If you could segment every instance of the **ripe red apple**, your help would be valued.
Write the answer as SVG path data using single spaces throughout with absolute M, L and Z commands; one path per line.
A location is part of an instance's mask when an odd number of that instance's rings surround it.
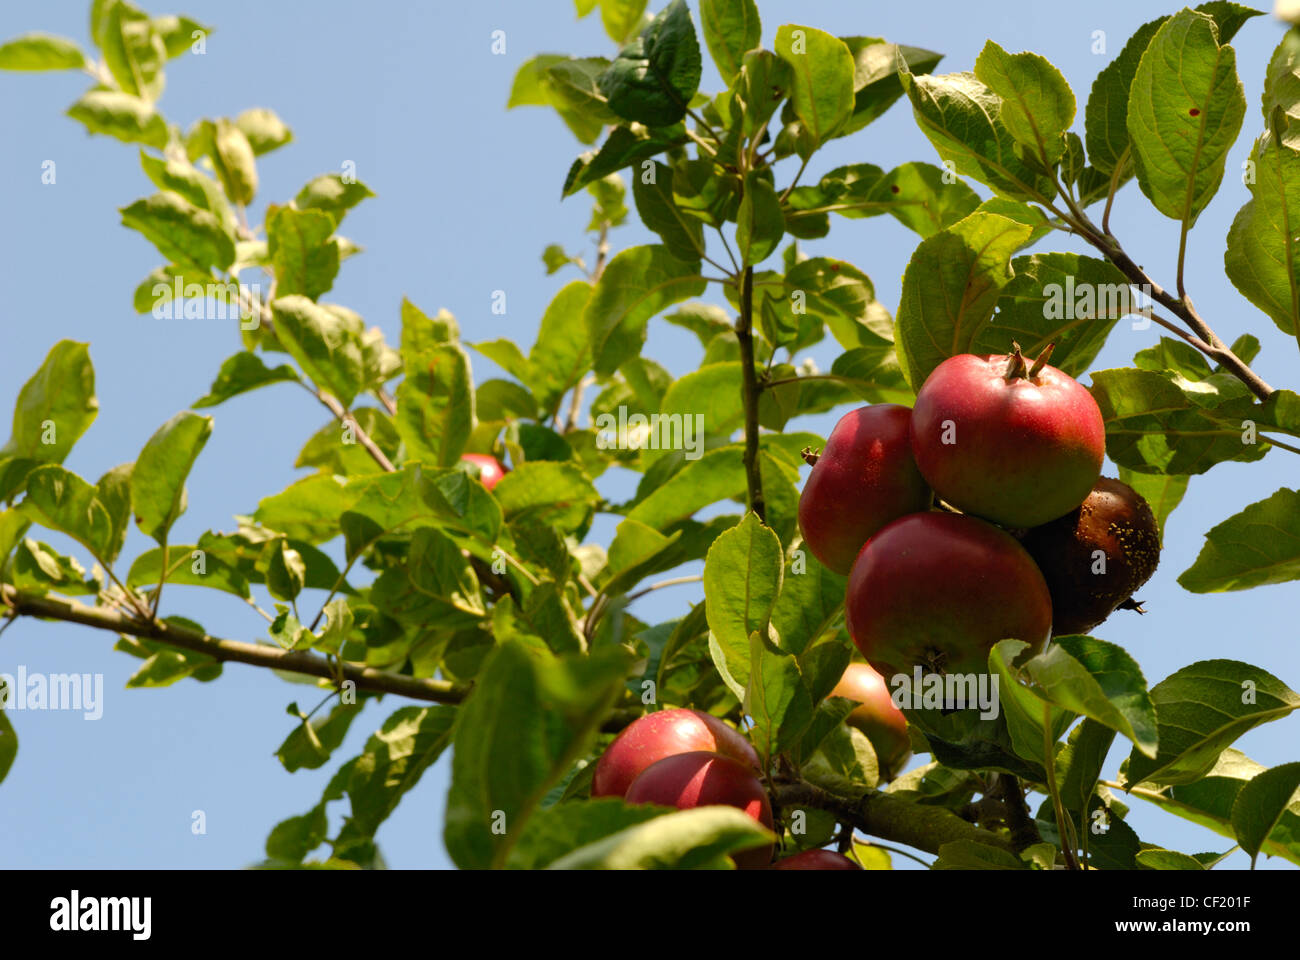
M 852 410 L 837 422 L 816 462 L 800 496 L 798 512 L 799 525 L 807 545 L 820 562 L 837 573 L 847 575 L 859 550 L 871 535 L 887 523 L 903 515 L 928 509 L 933 498 L 913 459 L 909 433 L 911 409 L 895 404 L 879 404 Z
M 1011 527 L 1034 527 L 1063 515 L 1081 504 L 1100 475 L 1105 448 L 1105 427 L 1099 408 L 1087 388 L 1045 361 L 1046 350 L 1030 369 L 1017 348 L 1010 357 L 963 354 L 946 359 L 929 375 L 918 393 L 911 421 L 911 445 L 920 472 L 941 499 L 965 512 Z
M 1020 540 L 1043 572 L 1051 594 L 1053 606 L 1053 630 L 1056 635 L 1085 633 L 1105 620 L 1152 576 L 1157 566 L 1161 548 L 1158 524 L 1146 500 L 1129 486 L 1116 479 L 1101 478 L 1079 508 L 1047 524 L 1024 532 Z
M 881 777 L 886 780 L 892 780 L 902 768 L 912 753 L 906 718 L 893 701 L 890 690 L 883 677 L 867 663 L 850 663 L 830 695 L 851 699 L 863 704 L 850 713 L 845 722 L 857 729 L 867 737 L 876 753 Z
M 730 757 L 757 770 L 760 762 L 756 751 L 744 736 L 721 720 L 709 714 L 689 709 L 673 709 L 651 713 L 637 719 L 622 731 L 605 751 L 597 763 L 592 782 L 591 796 L 624 796 L 633 780 L 649 766 L 664 758 L 688 752 L 707 751 Z
M 785 870 L 862 870 L 861 866 L 843 854 L 823 849 L 813 849 L 804 851 L 789 857 L 781 859 L 772 864 L 768 869 Z
M 900 672 L 911 676 L 916 665 L 925 672 L 987 674 L 987 653 L 1000 639 L 1019 638 L 1038 650 L 1049 636 L 1052 620 L 1051 598 L 1042 574 L 1025 549 L 1008 533 L 984 521 L 965 515 L 934 512 L 910 515 L 888 525 L 867 542 L 855 563 L 847 586 L 846 617 L 849 633 L 866 660 L 887 680 Z
M 624 799 L 629 804 L 651 803 L 685 810 L 703 806 L 724 805 L 736 807 L 771 830 L 773 823 L 770 802 L 762 784 L 752 768 L 729 757 L 715 753 L 696 751 L 668 757 L 648 766 L 631 784 Z M 738 867 L 755 868 L 767 865 L 771 858 L 773 848 L 771 844 L 732 855 Z
M 507 471 L 504 467 L 495 457 L 486 454 L 466 453 L 461 456 L 461 460 L 479 467 L 479 480 L 487 490 L 491 491 Z

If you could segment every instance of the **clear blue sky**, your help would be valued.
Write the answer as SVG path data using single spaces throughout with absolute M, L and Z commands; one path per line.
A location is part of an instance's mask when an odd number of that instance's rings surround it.
M 581 247 L 590 206 L 582 196 L 559 202 L 561 179 L 580 147 L 551 111 L 503 109 L 516 66 L 534 53 L 610 54 L 597 17 L 576 22 L 571 0 L 502 0 L 462 3 L 189 0 L 181 11 L 216 27 L 204 56 L 173 61 L 161 107 L 174 123 L 271 106 L 293 127 L 296 142 L 262 159 L 256 221 L 267 200 L 287 201 L 308 178 L 354 160 L 359 177 L 379 194 L 348 216 L 346 233 L 367 251 L 345 264 L 330 299 L 355 309 L 397 341 L 400 297 L 457 314 L 467 341 L 508 337 L 528 348 L 548 300 L 572 275 L 546 276 L 539 255 L 547 243 Z M 160 691 L 123 689 L 139 661 L 111 650 L 113 637 L 77 627 L 23 621 L 0 639 L 0 671 L 104 673 L 107 703 L 99 722 L 60 712 L 14 714 L 21 745 L 17 762 L 0 791 L 0 867 L 237 867 L 256 862 L 271 825 L 312 807 L 335 766 L 288 775 L 272 754 L 294 723 L 283 707 L 317 695 L 261 670 L 234 665 L 213 685 L 185 681 Z M 133 457 L 158 425 L 202 395 L 223 359 L 240 348 L 231 324 L 158 320 L 132 313 L 131 291 L 160 260 L 146 240 L 120 226 L 116 209 L 151 192 L 134 148 L 86 132 L 61 112 L 87 87 L 84 75 L 0 73 L 0 282 L 0 423 L 22 384 L 58 338 L 90 342 L 102 412 L 67 464 L 89 479 Z M 1161 568 L 1142 593 L 1149 615 L 1118 614 L 1096 633 L 1131 650 L 1152 683 L 1194 660 L 1223 656 L 1247 660 L 1300 687 L 1296 583 L 1209 597 L 1182 592 L 1174 578 L 1194 560 L 1208 527 L 1296 480 L 1300 461 L 1277 449 L 1258 465 L 1223 464 L 1197 479 L 1170 522 Z M 760 0 L 766 45 L 782 22 L 806 23 L 841 35 L 876 35 L 945 52 L 939 72 L 970 69 L 985 38 L 1044 54 L 1065 72 L 1082 107 L 1094 77 L 1139 24 L 1176 7 L 1148 0 L 1062 4 L 1036 2 L 869 4 L 847 0 Z M 327 415 L 302 392 L 281 386 L 218 407 L 215 431 L 191 478 L 188 511 L 173 534 L 178 543 L 221 528 L 294 480 L 296 451 Z M 1248 196 L 1236 172 L 1262 122 L 1258 108 L 1264 66 L 1283 28 L 1259 17 L 1234 40 L 1250 106 L 1245 135 L 1229 158 L 1224 186 L 1193 234 L 1188 271 L 1198 308 L 1226 341 L 1249 330 L 1265 344 L 1256 369 L 1274 385 L 1300 385 L 1295 343 L 1234 292 L 1222 273 L 1223 242 L 1231 217 Z M 404 800 L 377 838 L 392 867 L 449 867 L 440 839 L 448 765 L 446 756 Z M 806 248 L 850 260 L 871 275 L 882 303 L 896 308 L 902 271 L 917 238 L 890 218 L 835 222 L 831 237 Z M 819 153 L 809 179 L 841 163 L 937 160 L 903 103 L 864 131 Z M 1178 229 L 1148 206 L 1132 184 L 1123 193 L 1112 224 L 1138 261 L 1163 280 L 1172 277 Z M 186 613 L 216 635 L 252 639 L 264 624 L 250 609 L 224 594 L 178 587 L 165 595 L 165 613 Z M 0 39 L 35 29 L 66 35 L 89 47 L 84 0 L 11 0 L 0 7 Z M 1227 849 L 1227 840 L 1134 802 L 1130 821 L 1145 840 L 1191 852 Z M 1248 733 L 1237 746 L 1268 766 L 1296 759 L 1297 722 L 1294 716 Z M 657 322 L 645 350 L 679 376 L 698 364 L 699 348 L 691 335 Z M 683 586 L 639 601 L 635 613 L 650 624 L 679 616 L 699 592 Z M 1118 327 L 1097 367 L 1124 366 L 1157 336 Z M 368 705 L 336 758 L 350 758 L 399 701 Z M 612 235 L 616 249 L 648 241 L 644 229 L 632 224 Z M 610 474 L 598 484 L 615 500 L 627 495 L 633 478 Z M 834 418 L 823 415 L 790 425 L 826 434 Z M 826 370 L 836 350 L 830 339 L 809 353 Z M 499 288 L 508 294 L 508 314 L 494 316 L 489 298 Z M 607 543 L 617 518 L 601 518 L 592 536 Z M 57 185 L 41 185 L 42 162 L 57 161 Z M 207 836 L 190 833 L 194 810 L 206 811 Z M 1113 777 L 1128 747 L 1117 745 L 1104 772 Z M 491 54 L 491 34 L 505 30 L 507 54 Z M 503 375 L 475 354 L 476 378 Z M 1091 53 L 1098 29 L 1106 33 L 1106 54 Z M 721 85 L 706 56 L 705 89 Z M 146 545 L 133 531 L 127 558 Z

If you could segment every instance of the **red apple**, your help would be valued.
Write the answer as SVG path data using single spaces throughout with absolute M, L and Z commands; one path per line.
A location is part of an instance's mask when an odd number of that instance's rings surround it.
M 857 701 L 863 705 L 854 709 L 844 721 L 867 737 L 876 753 L 881 777 L 889 781 L 896 776 L 911 755 L 911 746 L 906 717 L 893 701 L 890 690 L 884 678 L 867 663 L 850 663 L 830 695 Z
M 1105 450 L 1105 427 L 1100 410 L 1088 390 L 1066 374 L 1039 359 L 1030 369 L 1018 349 L 1009 357 L 964 354 L 948 358 L 935 368 L 919 390 L 911 421 L 911 444 L 918 468 L 938 497 L 961 510 L 1009 527 L 1036 527 L 1079 507 L 1099 477 Z
M 909 433 L 911 409 L 896 404 L 878 404 L 851 411 L 837 422 L 814 466 L 800 497 L 797 519 L 808 547 L 822 564 L 845 576 L 862 546 L 879 528 L 903 515 L 928 509 L 933 498 L 913 459 Z
M 861 866 L 845 855 L 824 849 L 813 849 L 804 851 L 777 861 L 768 868 L 777 870 L 862 870 Z
M 757 770 L 759 766 L 758 754 L 744 736 L 721 720 L 704 712 L 687 709 L 671 709 L 648 714 L 637 719 L 622 731 L 605 751 L 597 763 L 592 782 L 591 796 L 624 796 L 633 780 L 650 765 L 670 756 L 695 751 L 715 752 L 732 758 Z
M 853 567 L 847 588 L 846 619 L 850 635 L 866 660 L 886 679 L 900 673 L 912 676 L 915 665 L 927 673 L 987 674 L 987 653 L 999 640 L 1015 638 L 1041 649 L 1052 628 L 1052 606 L 1047 584 L 1032 558 L 1009 533 L 971 516 L 934 512 L 907 516 L 885 527 L 865 545 Z
M 495 457 L 486 454 L 466 453 L 461 456 L 461 460 L 479 467 L 478 477 L 480 481 L 487 490 L 491 491 L 507 471 L 504 467 Z
M 772 811 L 766 791 L 752 768 L 731 758 L 715 753 L 696 751 L 668 757 L 648 766 L 631 784 L 624 799 L 629 804 L 656 804 L 685 810 L 703 806 L 724 805 L 738 808 L 769 829 L 773 827 Z M 732 855 L 738 867 L 755 868 L 767 865 L 771 858 L 773 846 L 769 844 Z

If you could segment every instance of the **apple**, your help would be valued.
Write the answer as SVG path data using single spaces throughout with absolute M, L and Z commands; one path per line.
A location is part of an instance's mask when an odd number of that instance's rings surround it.
M 1114 610 L 1125 604 L 1140 610 L 1130 597 L 1155 573 L 1161 549 L 1159 526 L 1146 500 L 1128 485 L 1114 478 L 1101 478 L 1079 508 L 1047 524 L 1024 532 L 1020 540 L 1042 570 L 1053 600 L 1053 631 L 1056 635 L 1083 634 L 1107 619 Z
M 883 677 L 867 663 L 850 663 L 839 681 L 831 692 L 832 696 L 843 697 L 862 703 L 844 721 L 867 737 L 876 753 L 881 777 L 886 780 L 892 780 L 911 756 L 911 747 L 906 718 L 893 701 L 889 687 Z
M 798 511 L 799 525 L 808 547 L 822 564 L 841 575 L 847 575 L 859 550 L 871 535 L 887 523 L 903 515 L 928 509 L 933 497 L 913 459 L 910 437 L 911 409 L 897 404 L 878 404 L 853 410 L 839 420 L 814 464 L 800 497 Z
M 783 870 L 862 870 L 861 866 L 845 855 L 824 849 L 813 849 L 804 851 L 789 857 L 782 858 L 771 865 L 768 869 Z
M 473 453 L 464 453 L 460 459 L 465 462 L 475 465 L 479 468 L 478 473 L 479 480 L 487 490 L 491 491 L 507 472 L 503 465 L 494 457 L 490 455 Z
M 700 751 L 715 752 L 732 758 L 757 770 L 760 762 L 756 751 L 743 735 L 718 718 L 703 712 L 687 709 L 671 709 L 648 714 L 637 719 L 622 731 L 604 752 L 597 763 L 592 782 L 591 796 L 624 796 L 633 780 L 652 763 L 677 754 Z
M 1042 573 L 1027 552 L 1009 533 L 974 517 L 958 514 L 934 512 L 909 515 L 888 525 L 867 542 L 855 562 L 847 585 L 846 620 L 850 635 L 868 663 L 887 679 L 901 673 L 911 676 L 916 665 L 926 672 L 973 674 L 987 673 L 987 653 L 1000 639 L 1021 639 L 1037 650 L 1047 641 L 1052 625 L 1051 597 Z
M 655 804 L 684 810 L 703 806 L 724 805 L 738 808 L 769 829 L 773 827 L 772 811 L 766 791 L 752 768 L 732 758 L 717 753 L 695 751 L 667 757 L 652 764 L 639 774 L 629 787 L 625 799 L 628 804 Z M 734 854 L 732 858 L 742 868 L 766 867 L 771 858 L 773 846 L 769 844 Z
M 938 497 L 963 511 L 1009 527 L 1034 527 L 1060 517 L 1081 504 L 1100 475 L 1105 449 L 1105 427 L 1099 408 L 1087 389 L 1063 372 L 1045 363 L 1050 346 L 1029 369 L 1017 347 L 1010 357 L 963 354 L 948 358 L 935 368 L 919 390 L 911 421 L 911 444 L 918 468 Z

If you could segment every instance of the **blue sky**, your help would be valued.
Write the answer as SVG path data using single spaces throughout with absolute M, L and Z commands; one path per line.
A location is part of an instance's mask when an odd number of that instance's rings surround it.
M 444 306 L 458 317 L 467 341 L 512 338 L 527 350 L 547 302 L 574 274 L 546 275 L 539 256 L 549 242 L 591 253 L 583 232 L 590 206 L 582 196 L 560 202 L 560 184 L 580 146 L 550 110 L 504 108 L 516 66 L 538 51 L 607 56 L 613 51 L 595 16 L 578 22 L 570 0 L 504 0 L 458 3 L 226 0 L 190 0 L 180 11 L 216 27 L 204 54 L 172 61 L 161 108 L 174 123 L 270 106 L 294 129 L 295 143 L 261 159 L 256 223 L 267 200 L 287 201 L 307 179 L 349 161 L 377 195 L 349 215 L 345 232 L 366 251 L 345 263 L 329 299 L 353 308 L 395 340 L 403 295 L 430 312 Z M 238 867 L 257 861 L 271 825 L 312 807 L 335 766 L 287 774 L 272 754 L 294 725 L 283 709 L 292 700 L 315 704 L 316 693 L 253 668 L 230 666 L 216 684 L 181 683 L 162 690 L 124 690 L 138 661 L 112 650 L 112 636 L 70 626 L 23 621 L 0 638 L 0 671 L 104 673 L 106 704 L 97 722 L 64 712 L 13 714 L 21 742 L 18 760 L 0 791 L 1 867 Z M 101 415 L 67 462 L 89 479 L 133 457 L 159 424 L 203 395 L 223 359 L 240 348 L 232 325 L 136 316 L 130 294 L 160 258 L 144 239 L 120 226 L 116 209 L 152 192 L 133 147 L 87 133 L 61 112 L 87 87 L 84 75 L 0 73 L 0 215 L 8 228 L 0 234 L 0 412 L 59 338 L 88 341 L 96 368 Z M 1295 480 L 1300 461 L 1277 449 L 1258 464 L 1224 464 L 1196 479 L 1169 524 L 1161 568 L 1142 593 L 1149 615 L 1118 614 L 1096 634 L 1127 647 L 1152 683 L 1195 660 L 1225 656 L 1251 661 L 1297 687 L 1300 681 L 1296 583 L 1204 597 L 1176 585 L 1212 525 Z M 766 45 L 782 22 L 804 23 L 842 35 L 871 35 L 945 52 L 939 72 L 970 69 L 985 38 L 1044 54 L 1062 69 L 1082 106 L 1093 79 L 1138 25 L 1175 7 L 1153 2 L 866 4 L 849 0 L 760 0 Z M 217 408 L 215 430 L 190 479 L 189 508 L 172 537 L 178 543 L 221 528 L 300 475 L 292 466 L 299 447 L 328 417 L 303 391 L 277 386 Z M 1255 369 L 1275 386 L 1300 384 L 1295 342 L 1236 294 L 1221 272 L 1227 224 L 1248 195 L 1237 173 L 1262 122 L 1258 107 L 1264 66 L 1283 29 L 1276 21 L 1259 17 L 1234 39 L 1250 109 L 1221 190 L 1192 235 L 1187 271 L 1191 295 L 1223 340 L 1254 332 L 1265 345 Z M 848 259 L 872 276 L 879 299 L 893 311 L 915 236 L 890 218 L 835 222 L 831 237 L 805 249 Z M 404 800 L 377 838 L 392 867 L 448 867 L 440 837 L 448 768 L 446 756 Z M 808 180 L 842 163 L 937 160 L 903 103 L 869 128 L 819 153 Z M 1160 279 L 1171 281 L 1179 232 L 1128 185 L 1111 222 L 1136 260 Z M 88 47 L 87 4 L 79 0 L 12 0 L 0 7 L 0 39 L 36 29 L 68 36 Z M 233 597 L 177 587 L 164 596 L 164 613 L 184 613 L 217 635 L 252 640 L 265 624 Z M 1134 802 L 1130 822 L 1145 840 L 1190 852 L 1227 849 L 1223 838 Z M 1253 730 L 1236 745 L 1269 767 L 1295 759 L 1296 717 Z M 699 363 L 698 343 L 682 330 L 653 322 L 646 352 L 678 376 Z M 694 585 L 659 592 L 637 602 L 636 615 L 652 624 L 680 615 L 699 594 Z M 1095 367 L 1124 366 L 1157 335 L 1118 326 Z M 335 757 L 347 759 L 401 702 L 369 705 Z M 634 478 L 611 473 L 598 484 L 614 500 L 627 496 Z M 615 250 L 649 240 L 633 223 L 612 235 Z M 797 420 L 790 428 L 828 432 L 834 416 Z M 807 353 L 827 370 L 837 348 L 830 340 Z M 603 517 L 591 536 L 607 544 L 617 518 Z M 475 377 L 502 376 L 484 357 L 473 355 Z M 491 313 L 492 291 L 507 291 L 506 315 Z M 42 163 L 57 163 L 57 184 L 41 184 Z M 1105 771 L 1113 777 L 1127 749 L 1117 745 Z M 195 810 L 206 814 L 207 835 L 190 832 Z M 494 30 L 505 31 L 506 54 L 491 53 Z M 144 550 L 144 538 L 133 531 L 125 556 Z M 706 56 L 705 90 L 721 85 Z M 1053 236 L 1047 249 L 1076 249 Z M 1092 52 L 1103 30 L 1106 53 Z

